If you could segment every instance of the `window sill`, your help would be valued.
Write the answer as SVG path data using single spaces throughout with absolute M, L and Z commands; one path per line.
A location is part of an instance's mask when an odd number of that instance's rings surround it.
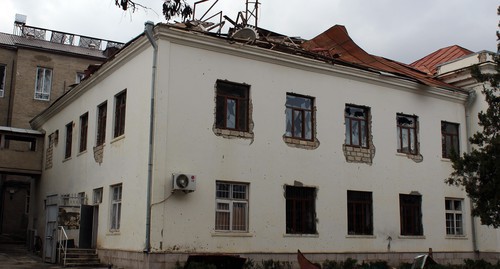
M 78 157 L 86 153 L 88 151 L 86 150 L 79 152 L 76 156 Z
M 346 238 L 364 239 L 376 239 L 376 236 L 374 235 L 346 235 Z
M 296 238 L 319 238 L 319 234 L 283 234 L 283 237 Z
M 398 238 L 401 239 L 425 239 L 427 238 L 423 235 L 414 235 L 416 236 L 408 235 L 399 235 Z
M 212 232 L 211 236 L 214 237 L 251 237 L 255 236 L 253 234 L 248 232 L 244 232 L 220 231 L 214 231 L 216 232 Z
M 125 138 L 125 134 L 122 135 L 114 138 L 110 141 L 110 144 L 112 144 Z
M 309 140 L 302 139 L 290 137 L 283 135 L 283 139 L 286 144 L 291 147 L 307 149 L 315 149 L 319 147 L 319 142 L 317 139 Z
M 213 129 L 214 133 L 218 136 L 221 136 L 225 138 L 238 138 L 249 139 L 253 139 L 254 137 L 253 133 L 249 131 L 244 131 L 229 129 L 215 128 Z
M 121 235 L 120 231 L 108 231 L 106 235 L 109 236 L 116 236 Z
M 468 240 L 468 237 L 465 235 L 447 235 L 446 234 L 445 239 L 456 240 Z
M 68 157 L 62 160 L 64 161 L 62 161 L 63 163 L 71 160 L 72 159 L 71 155 L 70 157 Z

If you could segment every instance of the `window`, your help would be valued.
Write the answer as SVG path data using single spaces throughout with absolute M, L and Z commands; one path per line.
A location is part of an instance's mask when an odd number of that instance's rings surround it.
M 120 227 L 121 208 L 122 192 L 122 184 L 117 184 L 119 185 L 115 185 L 111 186 L 111 203 L 110 230 L 112 231 L 119 231 Z
M 84 152 L 87 148 L 87 140 L 88 120 L 88 113 L 86 113 L 80 116 L 80 131 L 79 148 L 79 152 Z
M 418 236 L 423 235 L 422 219 L 421 206 L 421 195 L 411 195 L 399 194 L 400 204 L 400 221 L 401 235 L 414 236 Z
M 98 106 L 98 111 L 97 118 L 98 116 L 97 123 L 97 131 L 96 146 L 98 146 L 103 145 L 105 141 L 106 125 L 107 104 L 107 102 L 104 102 L 104 103 Z
M 446 235 L 464 235 L 463 222 L 463 199 L 445 199 L 446 221 Z
M 35 90 L 35 94 L 34 98 L 38 100 L 50 100 L 50 96 L 52 79 L 52 71 L 53 70 L 45 68 L 39 67 L 37 69 L 36 81 Z
M 369 134 L 368 129 L 368 120 L 369 108 L 349 105 L 346 105 L 345 112 L 346 141 L 346 145 L 357 147 L 363 147 L 365 148 L 369 147 L 368 138 Z
M 71 157 L 72 149 L 72 140 L 73 126 L 73 122 L 71 122 L 66 125 L 66 143 L 65 154 L 65 158 L 67 158 Z
M 443 121 L 441 123 L 442 145 L 442 157 L 445 158 L 449 158 L 454 154 L 459 154 L 459 135 L 458 137 L 459 131 L 459 125 L 455 123 L 451 123 Z
M 103 188 L 98 188 L 93 190 L 93 204 L 95 205 L 100 204 L 102 203 L 103 193 Z
M 301 96 L 293 94 L 287 93 L 286 98 L 286 136 L 288 137 L 306 140 L 313 140 L 313 105 L 314 99 L 310 97 Z
M 216 207 L 215 226 L 215 230 L 224 231 L 235 231 L 244 232 L 248 231 L 248 184 L 221 182 L 216 182 Z
M 373 235 L 373 226 L 372 203 L 372 192 L 354 191 L 347 191 L 347 196 L 348 226 L 348 235 Z
M 125 124 L 126 102 L 126 90 L 125 90 L 115 96 L 115 107 L 114 136 L 112 137 L 117 137 L 123 135 L 125 130 Z
M 316 218 L 315 207 L 316 189 L 311 187 L 307 187 L 285 186 L 286 210 L 286 234 L 316 234 Z
M 239 131 L 247 132 L 249 128 L 249 86 L 247 85 L 218 80 L 216 83 L 216 128 L 236 130 Z
M 87 198 L 85 192 L 79 192 L 78 195 L 79 200 L 81 205 L 86 205 L 87 203 Z
M 401 153 L 411 154 L 418 155 L 417 142 L 417 116 L 412 116 L 401 114 L 397 114 L 397 151 Z
M 5 86 L 6 70 L 6 66 L 4 65 L 0 65 L 0 97 L 4 97 L 5 91 Z

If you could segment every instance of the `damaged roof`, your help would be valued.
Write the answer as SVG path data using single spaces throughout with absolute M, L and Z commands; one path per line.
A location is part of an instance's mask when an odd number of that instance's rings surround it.
M 353 64 L 359 67 L 374 71 L 386 72 L 409 80 L 412 80 L 425 85 L 437 87 L 442 87 L 452 89 L 459 89 L 453 86 L 436 79 L 431 75 L 418 69 L 406 64 L 374 55 L 368 53 L 358 46 L 349 36 L 346 28 L 341 25 L 336 25 L 310 40 L 305 42 L 301 45 L 304 49 L 312 52 L 319 51 L 327 51 L 328 53 L 336 56 L 336 62 Z
M 414 62 L 410 65 L 430 75 L 436 75 L 437 71 L 437 66 L 443 63 L 451 61 L 468 55 L 474 53 L 474 52 L 464 48 L 457 45 L 453 45 L 448 47 L 442 48 Z

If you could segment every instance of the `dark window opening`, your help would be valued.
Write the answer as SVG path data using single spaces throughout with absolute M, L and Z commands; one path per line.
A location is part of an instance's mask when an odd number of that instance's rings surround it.
M 445 158 L 451 158 L 451 156 L 455 154 L 459 154 L 459 124 L 442 121 L 441 123 L 442 145 L 442 157 Z
M 216 126 L 217 128 L 234 130 L 247 132 L 249 128 L 249 86 L 247 85 L 218 80 L 216 83 Z
M 316 234 L 316 214 L 315 209 L 316 189 L 311 187 L 304 187 L 286 186 L 285 192 L 286 204 L 286 234 Z
M 421 207 L 421 195 L 411 195 L 399 194 L 400 204 L 400 221 L 401 235 L 418 236 L 423 235 L 422 218 Z
M 126 91 L 124 91 L 115 96 L 115 120 L 114 133 L 114 137 L 117 137 L 123 135 L 125 130 L 125 124 L 126 102 Z
M 66 125 L 66 143 L 65 154 L 65 158 L 67 158 L 71 157 L 72 149 L 72 140 L 73 126 L 73 122 L 71 122 Z
M 88 113 L 86 113 L 81 116 L 80 117 L 80 133 L 79 148 L 79 152 L 82 152 L 86 150 L 87 148 L 87 141 L 88 121 Z
M 369 141 L 368 139 L 369 135 L 368 122 L 369 108 L 365 107 L 359 107 L 350 105 L 346 105 L 345 112 L 345 124 L 346 130 L 345 137 L 346 137 L 345 141 L 346 145 L 357 147 L 369 148 Z
M 373 226 L 372 203 L 372 192 L 354 191 L 347 191 L 348 201 L 348 235 L 373 235 Z
M 96 146 L 98 146 L 103 145 L 105 141 L 106 125 L 107 104 L 107 102 L 102 103 L 98 108 L 98 112 L 97 117 L 98 117 L 97 122 L 97 129 Z
M 6 70 L 6 66 L 4 65 L 0 65 L 0 97 L 4 97 L 5 89 L 5 84 Z
M 313 133 L 314 119 L 313 115 L 314 99 L 310 97 L 301 96 L 287 93 L 286 98 L 286 136 L 288 137 L 306 140 L 313 140 Z
M 397 151 L 401 153 L 411 154 L 418 155 L 417 142 L 417 116 L 412 116 L 400 114 L 397 114 L 397 137 L 398 145 Z
M 19 136 L 13 135 L 4 135 L 3 147 L 6 149 L 16 150 L 21 151 L 36 151 L 36 138 L 32 137 Z

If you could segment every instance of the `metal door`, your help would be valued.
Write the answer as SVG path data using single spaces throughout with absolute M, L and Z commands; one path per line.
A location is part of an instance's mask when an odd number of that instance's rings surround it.
M 47 197 L 46 214 L 46 224 L 44 246 L 44 262 L 56 263 L 57 253 L 56 254 L 57 238 L 57 227 L 58 207 L 57 203 L 49 204 L 51 200 L 57 200 L 52 197 Z

